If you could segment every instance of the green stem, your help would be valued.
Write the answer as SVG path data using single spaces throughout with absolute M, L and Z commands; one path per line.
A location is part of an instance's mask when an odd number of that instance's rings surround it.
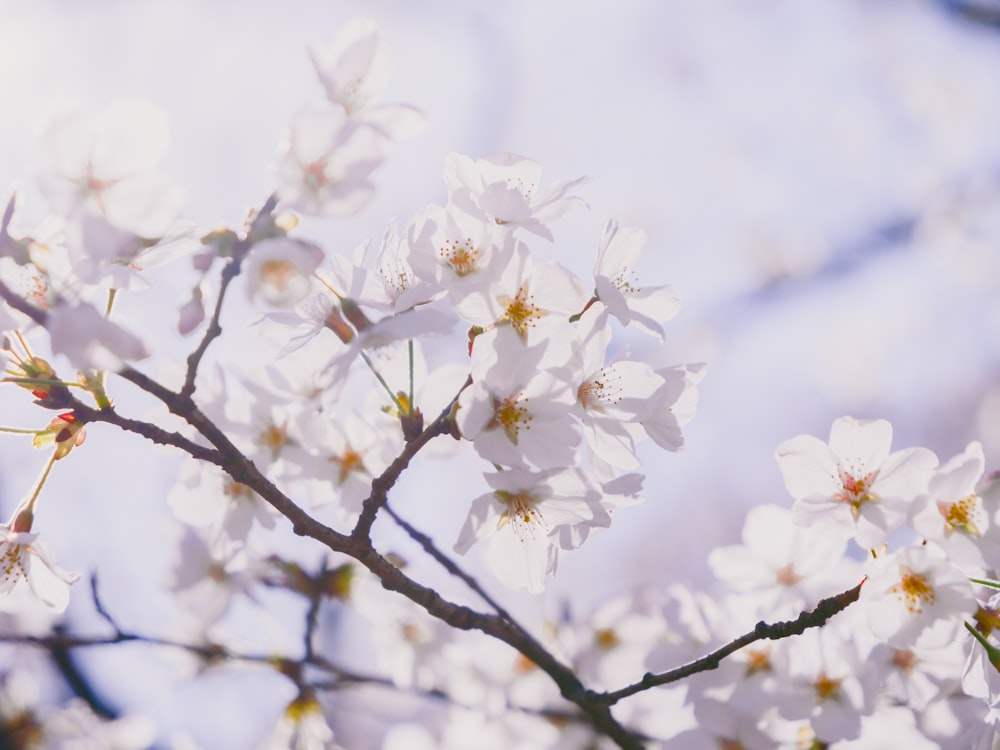
M 1000 589 L 1000 582 L 993 580 L 987 579 L 971 578 L 970 576 L 970 581 L 973 583 L 985 586 L 996 589 Z
M 21 511 L 25 510 L 33 513 L 36 501 L 56 459 L 56 449 L 50 455 L 41 474 L 34 484 L 31 494 L 28 499 L 21 504 Z
M 408 412 L 403 407 L 398 398 L 379 371 L 378 371 L 373 362 L 366 352 L 362 351 L 360 353 L 361 357 L 375 376 L 378 381 L 385 390 L 401 415 Z
M 409 384 L 408 403 L 409 409 L 408 416 L 413 417 L 415 413 L 414 398 L 414 346 L 413 339 L 409 339 L 408 344 L 409 368 Z
M 45 430 L 41 430 L 28 428 L 20 428 L 0 426 L 0 433 L 17 434 L 23 434 L 38 435 Z
M 68 388 L 86 388 L 81 383 L 75 382 L 47 379 L 16 376 L 5 376 L 0 382 L 12 383 L 20 385 L 39 386 L 60 386 Z

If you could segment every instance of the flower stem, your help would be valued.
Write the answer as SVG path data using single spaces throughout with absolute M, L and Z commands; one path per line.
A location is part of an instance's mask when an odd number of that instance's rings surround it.
M 400 414 L 404 414 L 408 413 L 401 403 L 396 395 L 375 366 L 369 355 L 365 352 L 361 350 L 360 356 L 375 376 L 378 381 L 383 387 L 398 410 Z

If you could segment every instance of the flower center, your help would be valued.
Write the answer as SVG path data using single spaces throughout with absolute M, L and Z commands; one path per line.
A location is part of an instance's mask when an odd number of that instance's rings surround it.
M 541 528 L 544 533 L 547 529 L 544 519 L 535 507 L 536 499 L 526 492 L 514 493 L 498 490 L 494 494 L 507 507 L 497 521 L 497 531 L 510 525 L 515 535 L 523 542 L 527 536 L 534 538 L 537 529 Z
M 531 426 L 532 417 L 527 408 L 521 404 L 521 393 L 502 399 L 493 398 L 494 415 L 486 426 L 485 430 L 502 429 L 513 444 L 517 445 L 519 433 L 522 428 L 528 430 Z M 523 401 L 528 401 L 525 397 Z
M 307 188 L 314 193 L 318 192 L 330 183 L 331 179 L 326 172 L 326 164 L 324 160 L 320 159 L 312 162 L 303 166 L 304 178 L 304 183 Z
M 362 454 L 347 446 L 343 454 L 339 456 L 332 456 L 330 460 L 339 464 L 338 483 L 343 485 L 352 472 L 365 472 Z
M 977 522 L 981 515 L 977 501 L 978 495 L 972 494 L 952 504 L 938 502 L 938 507 L 945 520 L 945 535 L 949 536 L 956 531 L 976 537 L 981 535 Z
M 578 399 L 581 405 L 586 409 L 600 410 L 603 405 L 616 403 L 622 399 L 622 390 L 614 371 L 603 367 L 596 375 L 582 384 L 578 390 Z
M 849 505 L 853 516 L 856 521 L 860 515 L 862 505 L 868 502 L 878 502 L 879 498 L 878 494 L 871 491 L 871 487 L 878 474 L 877 470 L 863 474 L 856 472 L 850 472 L 838 466 L 839 479 L 843 490 L 834 496 L 835 500 Z
M 288 260 L 268 260 L 261 265 L 260 270 L 260 278 L 261 282 L 270 286 L 279 291 L 286 291 L 290 286 L 292 281 L 299 276 L 299 269 L 295 264 Z
M 770 660 L 770 648 L 761 648 L 759 649 L 749 649 L 746 655 L 746 678 L 759 673 L 769 672 L 773 669 Z
M 536 325 L 535 321 L 545 314 L 534 302 L 534 295 L 529 293 L 526 284 L 520 287 L 515 297 L 507 302 L 506 308 L 499 322 L 509 322 L 523 340 L 527 335 L 528 328 Z
M 814 684 L 814 688 L 816 692 L 817 702 L 821 702 L 827 700 L 839 700 L 840 695 L 839 690 L 842 680 L 830 678 L 825 672 L 821 672 Z
M 902 671 L 907 674 L 911 673 L 918 663 L 918 659 L 912 651 L 908 650 L 896 650 L 893 655 L 891 662 L 893 666 L 897 667 Z
M 924 576 L 917 574 L 905 567 L 901 567 L 901 580 L 889 590 L 898 595 L 899 599 L 904 602 L 907 608 L 911 613 L 918 614 L 922 613 L 924 605 L 931 606 L 935 603 L 935 592 L 933 586 Z
M 0 556 L 0 590 L 6 590 L 21 578 L 27 579 L 27 575 L 21 557 L 24 545 L 13 542 L 6 542 L 6 548 Z M 5 544 L 0 544 L 1 549 Z
M 475 247 L 471 237 L 467 237 L 463 240 L 445 240 L 444 246 L 439 249 L 439 256 L 457 276 L 464 277 L 477 270 L 482 253 L 479 249 Z

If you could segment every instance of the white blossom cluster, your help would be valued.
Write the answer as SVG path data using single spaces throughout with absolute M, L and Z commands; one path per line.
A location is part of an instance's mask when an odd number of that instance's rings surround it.
M 158 169 L 168 140 L 165 117 L 147 102 L 121 101 L 100 115 L 70 114 L 50 123 L 42 138 L 39 184 L 53 217 L 30 234 L 16 227 L 16 196 L 8 202 L 0 229 L 0 280 L 12 296 L 0 314 L 7 337 L 7 382 L 26 388 L 41 406 L 63 412 L 33 433 L 35 445 L 54 451 L 41 477 L 0 530 L 0 586 L 11 631 L 26 630 L 30 597 L 57 613 L 66 609 L 75 575 L 62 570 L 39 538 L 36 511 L 49 470 L 83 442 L 85 424 L 59 399 L 79 387 L 110 410 L 108 375 L 154 355 L 157 346 L 115 320 L 115 297 L 152 285 L 149 268 L 186 258 L 195 279 L 174 311 L 180 334 L 209 337 L 224 290 L 216 282 L 219 266 L 238 267 L 258 316 L 259 346 L 274 348 L 269 366 L 247 371 L 203 368 L 190 388 L 198 407 L 280 491 L 343 534 L 370 532 L 379 479 L 437 424 L 419 460 L 432 461 L 462 453 L 483 471 L 483 493 L 470 498 L 452 550 L 461 556 L 480 546 L 495 578 L 507 588 L 542 593 L 563 552 L 578 548 L 644 491 L 637 446 L 646 439 L 667 452 L 683 447 L 682 427 L 694 415 L 702 364 L 657 368 L 623 354 L 615 336 L 630 326 L 661 342 L 681 303 L 670 286 L 640 284 L 635 271 L 648 238 L 612 219 L 593 243 L 593 275 L 582 279 L 564 262 L 576 251 L 559 245 L 559 221 L 587 203 L 577 194 L 585 178 L 544 183 L 538 162 L 510 153 L 488 158 L 451 154 L 444 165 L 445 202 L 426 206 L 404 223 L 390 222 L 378 249 L 340 253 L 297 235 L 295 215 L 334 218 L 356 215 L 375 195 L 374 174 L 396 141 L 418 133 L 424 117 L 409 105 L 381 103 L 389 66 L 379 30 L 361 19 L 348 25 L 330 44 L 308 50 L 325 96 L 295 113 L 279 153 L 273 197 L 239 229 L 205 230 L 180 220 L 183 192 Z M 1000 497 L 987 476 L 979 443 L 945 463 L 922 447 L 891 452 L 892 429 L 886 421 L 836 420 L 827 443 L 807 435 L 784 442 L 776 454 L 793 506 L 766 505 L 749 512 L 741 545 L 713 550 L 708 560 L 720 583 L 717 592 L 694 591 L 679 585 L 620 596 L 588 613 L 566 611 L 543 625 L 540 641 L 591 690 L 611 692 L 700 657 L 764 621 L 788 620 L 859 584 L 861 593 L 824 624 L 794 637 L 757 641 L 684 680 L 638 690 L 616 702 L 613 715 L 652 748 L 990 748 L 996 746 L 1000 704 L 1000 593 Z M 322 689 L 274 658 L 297 691 L 261 747 L 324 748 L 343 742 L 389 750 L 612 747 L 562 696 L 549 675 L 505 643 L 448 626 L 342 557 L 331 557 L 316 580 L 268 539 L 283 522 L 273 505 L 211 461 L 190 457 L 166 499 L 180 524 L 172 588 L 195 643 L 217 643 L 236 604 L 275 588 L 324 599 L 337 616 L 359 618 L 370 632 L 376 668 L 358 682 L 356 699 L 394 708 L 395 719 L 364 731 L 321 697 Z M 64 734 L 121 733 L 116 746 L 146 747 L 149 727 L 102 722 L 78 704 L 36 722 L 21 671 L 10 669 L 0 691 L 0 723 L 8 733 L 20 718 L 53 748 Z M 69 363 L 80 375 L 65 381 L 32 347 Z M 851 540 L 866 558 L 844 557 Z M 438 510 L 429 499 L 417 526 Z M 183 439 L 205 447 L 189 429 Z

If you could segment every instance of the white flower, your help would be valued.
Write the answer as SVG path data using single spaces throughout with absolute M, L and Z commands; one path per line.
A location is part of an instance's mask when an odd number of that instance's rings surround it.
M 906 648 L 916 644 L 926 647 L 941 646 L 953 639 L 964 618 L 975 611 L 975 601 L 971 584 L 965 574 L 948 560 L 937 549 L 920 546 L 906 548 L 894 554 L 876 558 L 870 561 L 859 601 L 866 607 L 871 628 L 877 639 L 900 648 Z
M 51 121 L 41 139 L 40 187 L 55 211 L 65 217 L 71 217 L 85 206 L 103 216 L 116 227 L 146 237 L 161 236 L 176 217 L 183 201 L 183 193 L 173 182 L 155 170 L 166 150 L 170 132 L 166 118 L 160 109 L 143 100 L 122 100 L 114 103 L 102 114 L 72 113 Z
M 889 532 L 902 524 L 915 497 L 925 491 L 937 458 L 931 451 L 923 448 L 912 448 L 889 454 L 893 427 L 885 420 L 870 421 L 843 417 L 833 422 L 828 445 L 814 436 L 801 435 L 778 446 L 776 457 L 788 490 L 795 500 L 793 507 L 801 523 L 822 523 L 823 527 L 855 538 L 863 548 L 875 548 L 884 543 Z
M 543 469 L 571 465 L 580 439 L 580 428 L 571 415 L 575 399 L 570 379 L 573 375 L 555 359 L 550 359 L 544 346 L 525 347 L 512 329 L 504 327 L 476 337 L 471 365 L 473 382 L 460 396 L 457 422 L 462 435 L 473 442 L 477 452 L 484 458 L 494 463 L 511 466 L 525 466 L 529 462 Z
M 667 286 L 640 286 L 634 277 L 634 267 L 646 243 L 646 233 L 640 229 L 628 228 L 620 229 L 616 221 L 610 220 L 605 229 L 599 247 L 594 269 L 595 288 L 598 298 L 605 304 L 612 315 L 624 326 L 632 323 L 663 340 L 664 334 L 662 324 L 676 315 L 680 308 L 680 299 L 674 288 Z
M 365 18 L 355 18 L 342 28 L 332 42 L 327 45 L 310 45 L 309 54 L 329 101 L 341 105 L 351 119 L 370 124 L 392 140 L 411 137 L 424 127 L 427 119 L 413 106 L 394 104 L 379 105 L 374 103 L 387 87 L 390 70 L 389 56 L 381 37 L 381 31 L 373 21 Z
M 444 177 L 450 201 L 462 210 L 474 215 L 483 214 L 498 225 L 512 229 L 519 227 L 551 241 L 553 236 L 548 224 L 575 206 L 587 206 L 581 197 L 568 195 L 570 189 L 589 180 L 585 177 L 558 182 L 543 190 L 539 187 L 541 167 L 538 163 L 512 153 L 507 153 L 487 159 L 473 160 L 469 157 L 453 153 L 446 156 Z
M 369 177 L 384 158 L 385 147 L 384 138 L 372 128 L 350 120 L 342 106 L 323 102 L 301 109 L 293 118 L 278 171 L 278 193 L 284 205 L 308 215 L 328 217 L 345 217 L 357 214 L 374 196 L 375 189 Z
M 566 268 L 555 262 L 550 262 L 534 265 L 527 247 L 519 243 L 505 269 L 495 281 L 473 289 L 456 304 L 457 313 L 474 325 L 486 328 L 494 325 L 511 327 L 524 342 L 532 343 L 542 338 L 555 337 L 555 331 L 560 325 L 567 327 L 570 316 L 580 311 L 588 301 L 587 293 L 579 279 Z
M 455 546 L 456 553 L 465 554 L 477 540 L 490 538 L 490 563 L 499 580 L 511 588 L 527 588 L 529 592 L 538 593 L 543 590 L 545 577 L 556 570 L 558 549 L 549 535 L 561 526 L 609 526 L 610 517 L 601 505 L 601 494 L 578 469 L 556 469 L 534 472 L 517 468 L 483 475 L 494 491 L 480 496 L 474 500 Z
M 340 747 L 334 741 L 334 734 L 324 716 L 322 708 L 313 695 L 304 693 L 295 698 L 287 707 L 269 737 L 259 746 L 259 750 L 335 750 Z
M 995 542 L 985 536 L 994 525 L 983 507 L 983 499 L 977 494 L 976 487 L 984 472 L 985 460 L 981 443 L 973 442 L 968 445 L 965 451 L 940 467 L 930 479 L 928 493 L 917 498 L 911 512 L 911 525 L 923 538 L 941 548 L 952 562 L 979 575 L 987 567 L 983 552 L 987 545 L 995 546 Z
M 145 343 L 135 335 L 103 316 L 91 305 L 84 303 L 61 302 L 48 311 L 47 327 L 50 333 L 52 352 L 66 355 L 74 367 L 86 370 L 120 370 L 126 361 L 142 359 L 150 355 Z
M 245 264 L 245 273 L 248 279 L 248 292 L 252 298 L 262 298 L 266 303 L 281 307 L 292 306 L 303 300 L 311 291 L 313 277 L 317 268 L 324 258 L 323 250 L 314 244 L 286 237 L 276 237 L 263 240 L 254 244 Z
M 40 541 L 37 533 L 30 532 L 31 512 L 19 508 L 8 523 L 0 525 L 0 594 L 8 593 L 20 582 L 26 582 L 33 594 L 46 605 L 57 612 L 65 611 L 69 601 L 69 586 L 80 577 L 74 573 L 68 573 L 56 565 L 48 550 Z
M 835 592 L 848 582 L 842 560 L 846 540 L 829 534 L 820 526 L 804 528 L 793 523 L 791 510 L 775 505 L 756 506 L 748 512 L 742 534 L 744 544 L 714 549 L 709 556 L 709 563 L 716 576 L 737 590 L 765 593 L 774 605 L 788 605 L 799 609 Z

